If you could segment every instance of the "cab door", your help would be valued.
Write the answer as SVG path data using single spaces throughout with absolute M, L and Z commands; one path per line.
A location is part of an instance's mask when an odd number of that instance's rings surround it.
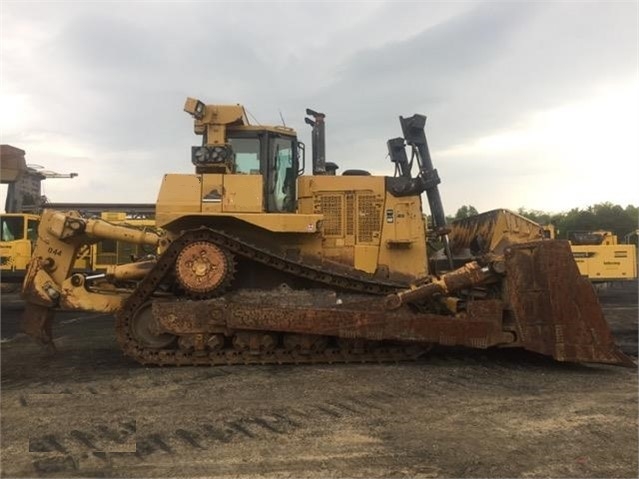
M 269 142 L 266 177 L 267 178 L 265 192 L 267 200 L 267 212 L 295 212 L 296 206 L 297 147 L 296 143 L 292 138 L 283 136 L 272 136 Z

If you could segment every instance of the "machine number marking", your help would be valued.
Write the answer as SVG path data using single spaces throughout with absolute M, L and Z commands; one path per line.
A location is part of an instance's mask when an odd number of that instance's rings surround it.
M 48 249 L 48 253 L 52 255 L 59 256 L 63 255 L 62 254 L 62 251 L 56 248 L 49 247 Z

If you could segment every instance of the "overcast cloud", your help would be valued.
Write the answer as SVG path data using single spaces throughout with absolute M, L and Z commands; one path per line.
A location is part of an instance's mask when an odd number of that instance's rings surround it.
M 308 145 L 311 135 L 303 120 L 306 106 L 327 113 L 327 158 L 344 168 L 366 168 L 378 174 L 393 174 L 386 155 L 386 140 L 400 135 L 398 115 L 427 114 L 427 133 L 433 159 L 442 179 L 441 191 L 446 212 L 452 215 L 461 205 L 471 204 L 481 211 L 499 207 L 536 209 L 557 212 L 605 201 L 638 205 L 639 113 L 638 2 L 340 2 L 256 3 L 52 2 L 2 1 L 0 15 L 1 86 L 0 105 L 1 142 L 25 149 L 28 162 L 59 172 L 79 172 L 76 179 L 44 181 L 44 193 L 54 202 L 154 202 L 164 172 L 191 172 L 190 145 L 202 141 L 192 133 L 192 119 L 181 110 L 186 96 L 195 96 L 208 103 L 242 103 L 261 124 L 280 123 L 280 113 Z

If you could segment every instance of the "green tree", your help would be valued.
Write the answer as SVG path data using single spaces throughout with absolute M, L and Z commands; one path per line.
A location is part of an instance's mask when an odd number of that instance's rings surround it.
M 639 222 L 637 207 L 629 205 L 624 209 L 619 205 L 615 205 L 609 202 L 596 204 L 584 209 L 575 208 L 562 215 L 558 220 L 556 224 L 559 233 L 558 237 L 563 238 L 567 238 L 569 232 L 574 231 L 588 231 L 603 230 L 610 231 L 618 237 L 620 241 L 623 241 L 624 236 L 636 230 Z
M 470 205 L 464 205 L 458 209 L 456 213 L 454 219 L 456 219 L 454 220 L 467 218 L 478 214 L 478 212 L 474 206 Z
M 541 225 L 546 225 L 552 223 L 554 224 L 557 215 L 552 215 L 549 213 L 538 210 L 528 210 L 522 207 L 520 207 L 517 211 L 518 214 L 527 218 Z

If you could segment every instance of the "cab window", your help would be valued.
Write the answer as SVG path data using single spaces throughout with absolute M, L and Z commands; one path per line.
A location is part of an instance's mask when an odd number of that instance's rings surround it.
M 230 138 L 229 141 L 233 148 L 235 155 L 236 169 L 236 173 L 243 174 L 249 174 L 260 175 L 260 141 L 256 138 Z
M 24 217 L 2 217 L 0 221 L 1 221 L 1 230 L 0 241 L 12 241 L 19 240 L 24 238 Z

